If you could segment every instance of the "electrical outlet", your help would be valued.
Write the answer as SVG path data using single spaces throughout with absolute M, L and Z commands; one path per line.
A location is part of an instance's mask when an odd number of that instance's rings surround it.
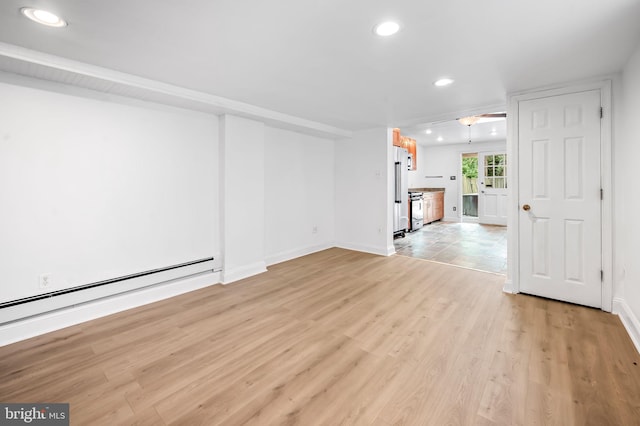
M 43 274 L 39 275 L 39 282 L 38 280 L 39 285 L 39 289 L 50 289 L 52 286 L 52 274 L 45 273 L 47 274 Z
M 457 207 L 455 206 L 453 206 L 453 210 L 454 212 L 457 211 Z
M 456 176 L 450 176 L 450 180 L 456 180 Z
M 312 229 L 312 233 L 315 234 L 318 232 L 318 228 L 317 226 L 313 226 Z

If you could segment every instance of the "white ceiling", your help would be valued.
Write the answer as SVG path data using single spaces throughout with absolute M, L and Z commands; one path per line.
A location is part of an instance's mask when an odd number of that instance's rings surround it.
M 22 47 L 222 97 L 347 130 L 356 130 L 378 126 L 398 126 L 405 129 L 444 117 L 456 118 L 460 112 L 504 105 L 509 92 L 619 72 L 640 39 L 640 0 L 440 1 L 325 0 L 321 1 L 281 0 L 276 1 L 194 0 L 173 1 L 143 0 L 1 0 L 0 5 L 0 42 Z M 45 28 L 23 18 L 18 11 L 23 6 L 41 7 L 60 14 L 70 23 L 65 29 Z M 372 26 L 388 17 L 399 21 L 403 29 L 394 37 L 382 38 L 372 35 Z M 444 75 L 455 78 L 454 86 L 436 89 L 431 82 Z
M 479 122 L 469 127 L 460 123 L 456 120 L 448 120 L 437 122 L 418 125 L 402 129 L 402 135 L 410 137 L 416 140 L 419 145 L 428 145 L 433 146 L 466 143 L 473 143 L 497 141 L 506 141 L 506 136 L 507 127 L 505 118 L 498 118 Z M 442 137 L 442 141 L 437 139 Z M 431 133 L 427 134 L 428 129 Z

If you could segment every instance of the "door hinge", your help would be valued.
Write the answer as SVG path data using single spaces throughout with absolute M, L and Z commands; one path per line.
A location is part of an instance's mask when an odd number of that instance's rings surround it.
M 600 198 L 602 202 L 603 199 L 603 190 L 601 187 L 600 192 Z
M 604 273 L 602 269 L 600 272 L 601 278 L 601 282 L 604 281 Z
M 603 116 L 603 107 L 600 107 L 600 117 L 602 120 Z

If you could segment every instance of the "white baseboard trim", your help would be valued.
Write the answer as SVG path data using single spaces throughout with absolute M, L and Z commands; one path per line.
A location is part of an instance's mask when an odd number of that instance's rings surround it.
M 461 222 L 461 218 L 457 216 L 446 217 L 446 215 L 442 220 L 442 221 L 447 222 Z
M 6 345 L 88 321 L 120 312 L 155 302 L 216 284 L 220 282 L 219 273 L 207 273 L 184 279 L 174 280 L 167 282 L 117 295 L 112 296 L 27 318 L 0 326 L 0 346 Z
M 214 271 L 215 265 L 213 260 L 176 268 L 172 268 L 154 273 L 122 280 L 105 285 L 98 286 L 55 296 L 32 301 L 28 303 L 5 307 L 0 310 L 0 324 L 6 324 L 42 314 L 88 303 L 114 296 L 130 293 L 134 291 L 185 279 Z M 50 290 L 64 290 L 54 286 Z
M 395 254 L 396 254 L 395 247 L 396 246 L 392 245 L 387 247 L 386 256 L 391 256 Z
M 513 287 L 513 283 L 511 279 L 506 279 L 503 288 L 503 292 L 511 294 L 517 294 Z
M 280 252 L 266 257 L 265 262 L 267 267 L 273 265 L 307 255 L 328 249 L 334 247 L 334 243 L 325 243 L 322 244 L 311 246 Z
M 381 251 L 376 248 L 363 246 L 364 245 L 351 244 L 337 245 L 333 243 L 327 243 L 319 245 L 313 246 L 282 252 L 266 257 L 266 265 L 269 266 L 286 261 L 335 247 L 358 251 L 362 251 L 375 254 L 379 254 L 385 256 L 390 256 L 396 254 L 395 247 L 392 245 Z
M 640 353 L 640 321 L 623 298 L 614 298 L 613 303 L 613 313 L 619 316 L 633 343 L 637 351 Z
M 354 243 L 337 243 L 335 247 L 351 250 L 369 253 L 384 256 L 389 256 L 389 251 L 386 246 L 382 247 L 372 246 Z
M 264 261 L 260 261 L 254 263 L 231 269 L 223 270 L 221 274 L 221 281 L 224 285 L 232 283 L 236 281 L 256 275 L 267 271 L 266 264 Z

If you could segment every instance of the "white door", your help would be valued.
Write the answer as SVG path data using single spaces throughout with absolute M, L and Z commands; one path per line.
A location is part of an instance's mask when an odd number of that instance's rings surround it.
M 482 152 L 478 154 L 478 221 L 484 224 L 507 225 L 507 181 L 508 173 L 506 152 Z
M 601 261 L 601 173 L 600 168 L 601 136 L 601 90 L 588 91 L 519 102 L 519 185 L 520 291 L 541 296 L 594 307 L 602 307 Z

